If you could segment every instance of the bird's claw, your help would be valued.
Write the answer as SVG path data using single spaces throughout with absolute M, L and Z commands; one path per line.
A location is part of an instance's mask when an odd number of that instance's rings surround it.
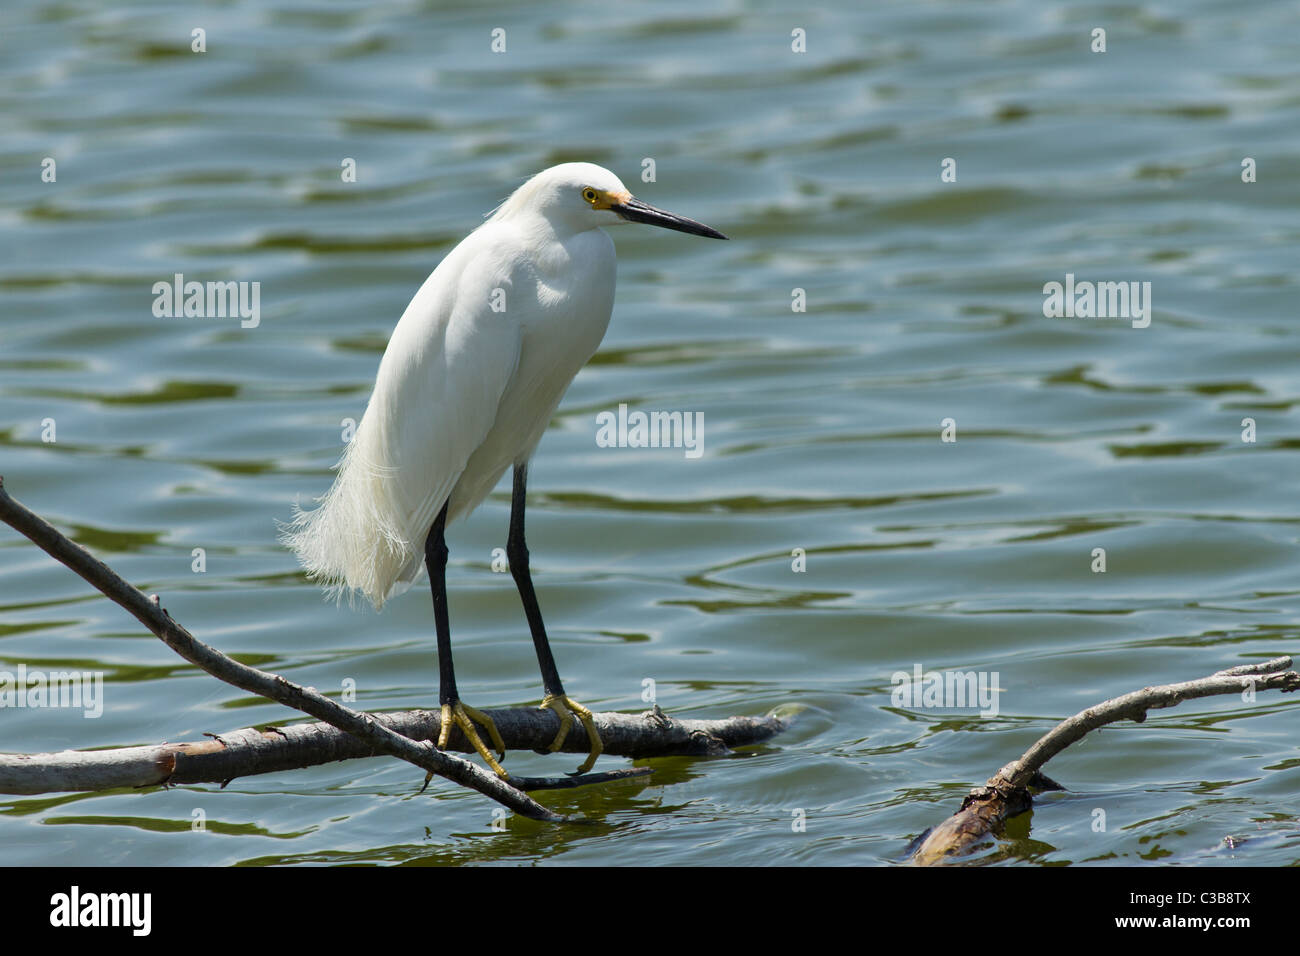
M 548 709 L 555 712 L 560 721 L 559 731 L 548 749 L 552 754 L 562 747 L 572 725 L 575 713 L 584 727 L 590 747 L 588 757 L 577 770 L 567 775 L 574 776 L 585 774 L 593 767 L 598 757 L 603 751 L 603 743 L 595 724 L 592 712 L 566 695 L 558 695 L 547 693 L 541 703 L 539 709 Z
M 453 703 L 444 703 L 441 708 L 440 730 L 437 745 L 440 750 L 446 749 L 452 724 L 459 727 L 468 741 L 494 772 L 504 779 L 508 778 L 508 773 L 498 762 L 504 759 L 506 747 L 500 734 L 492 718 L 475 708 L 467 706 L 458 700 Z M 472 722 L 476 722 L 486 728 L 498 755 L 495 759 L 487 748 Z

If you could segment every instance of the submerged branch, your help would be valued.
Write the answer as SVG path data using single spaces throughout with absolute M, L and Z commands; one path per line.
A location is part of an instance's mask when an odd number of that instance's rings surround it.
M 264 729 L 246 728 L 216 735 L 204 741 L 101 750 L 34 754 L 0 754 L 0 793 L 24 794 L 205 783 L 225 784 L 236 777 L 306 768 L 334 761 L 378 756 L 382 751 L 327 723 L 306 723 Z M 784 730 L 788 722 L 776 717 L 709 720 L 675 720 L 656 709 L 642 714 L 594 713 L 607 755 L 633 757 L 723 754 L 733 747 L 759 743 Z M 558 731 L 559 719 L 553 711 L 534 708 L 486 710 L 495 721 L 509 750 L 545 750 Z M 367 715 L 396 734 L 417 741 L 435 741 L 441 728 L 438 711 L 416 711 Z M 510 778 L 520 790 L 558 789 L 648 774 L 646 767 L 560 778 Z M 567 753 L 586 753 L 588 745 L 583 729 L 575 722 L 561 749 Z M 447 749 L 473 752 L 458 728 L 453 728 Z
M 314 716 L 337 731 L 333 735 L 308 724 L 301 735 L 338 751 L 359 750 L 356 756 L 389 754 L 479 792 L 527 817 L 554 822 L 566 819 L 537 803 L 517 786 L 461 758 L 437 749 L 422 730 L 415 739 L 403 733 L 398 715 L 375 715 L 346 708 L 313 689 L 240 663 L 195 638 L 162 608 L 156 596 L 149 598 L 100 561 L 9 495 L 0 477 L 0 518 L 121 606 L 176 653 L 222 681 Z M 195 763 L 223 768 L 205 779 L 224 781 L 243 773 L 262 772 L 283 767 L 247 770 L 230 761 L 230 746 L 214 741 L 207 743 L 53 755 L 17 755 L 3 758 L 4 773 L 23 775 L 23 768 L 38 767 L 35 777 L 63 782 L 52 789 L 84 789 L 61 785 L 75 781 L 89 767 L 92 779 L 117 780 L 108 786 L 133 786 L 182 781 L 182 766 Z M 532 741 L 525 731 L 549 725 L 552 738 L 558 729 L 558 718 L 549 711 L 535 721 L 510 721 L 511 729 Z M 676 725 L 689 741 L 695 735 L 675 721 L 657 731 L 665 735 Z M 301 736 L 291 728 L 270 733 L 287 741 Z M 607 773 L 574 778 L 581 783 L 612 779 Z M 627 715 L 602 715 L 613 731 Z M 103 754 L 119 755 L 121 765 L 101 763 Z M 519 782 L 538 788 L 554 783 L 544 779 Z M 232 734 L 260 735 L 264 732 L 251 730 Z M 49 792 L 44 784 L 41 789 L 9 792 Z M 260 749 L 244 740 L 249 753 Z M 768 735 L 783 727 L 778 720 Z M 575 741 L 571 732 L 565 749 Z
M 1048 760 L 1095 729 L 1122 720 L 1144 721 L 1149 710 L 1176 706 L 1186 700 L 1211 696 L 1273 690 L 1292 692 L 1300 689 L 1300 674 L 1290 670 L 1292 659 L 1284 657 L 1260 663 L 1237 666 L 1197 680 L 1145 688 L 1095 705 L 1060 723 L 1016 760 L 1004 766 L 981 787 L 971 790 L 957 813 L 922 836 L 910 858 L 913 863 L 930 866 L 971 848 L 974 843 L 999 827 L 1006 819 L 1031 808 L 1032 790 L 1064 789 L 1040 773 Z

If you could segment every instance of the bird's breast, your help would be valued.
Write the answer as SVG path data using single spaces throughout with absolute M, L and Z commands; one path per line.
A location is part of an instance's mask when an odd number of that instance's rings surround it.
M 616 274 L 616 263 L 612 241 L 601 230 L 590 230 L 544 245 L 544 251 L 524 259 L 524 310 L 520 322 L 525 347 L 572 368 L 571 377 L 594 353 L 605 333 L 612 311 Z
M 518 323 L 519 341 L 518 361 L 501 397 L 491 429 L 469 461 L 452 496 L 451 516 L 470 510 L 487 495 L 509 465 L 528 459 L 573 379 L 601 343 L 611 315 L 615 284 L 613 247 L 608 237 L 594 230 L 579 242 L 566 242 L 563 257 L 553 250 L 550 255 L 519 261 L 512 275 L 506 314 Z

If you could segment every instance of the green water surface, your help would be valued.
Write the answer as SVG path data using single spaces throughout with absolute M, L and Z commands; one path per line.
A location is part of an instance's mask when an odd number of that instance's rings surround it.
M 534 577 L 568 693 L 595 709 L 639 711 L 647 678 L 664 710 L 684 718 L 799 710 L 795 729 L 766 746 L 725 758 L 654 760 L 650 779 L 541 795 L 548 807 L 592 816 L 593 826 L 561 827 L 516 819 L 494 832 L 491 802 L 445 783 L 420 796 L 421 771 L 386 758 L 172 789 L 0 798 L 0 863 L 14 865 L 364 863 L 885 864 L 1058 720 L 1114 694 L 1300 651 L 1296 279 L 1300 250 L 1300 10 L 1292 3 L 709 3 L 126 2 L 11 0 L 0 13 L 0 466 L 9 491 L 164 603 L 193 633 L 237 658 L 336 695 L 349 679 L 364 709 L 431 707 L 437 676 L 427 592 L 416 588 L 380 613 L 328 604 L 277 541 L 275 521 L 328 488 L 346 418 L 360 418 L 389 332 L 422 279 L 518 182 L 558 161 L 605 164 L 645 200 L 721 228 L 728 244 L 635 226 L 618 229 L 619 292 L 605 345 L 571 387 L 532 465 L 529 536 Z M 1267 694 L 1194 701 L 1090 736 L 1047 768 L 1069 791 L 1045 796 L 977 859 L 1031 863 L 1292 864 L 1300 860 L 1300 701 Z M 103 671 L 103 717 L 66 709 L 0 709 L 0 750 L 26 752 L 147 744 L 293 719 L 289 712 L 203 675 L 16 533 L 0 526 L 0 666 Z M 451 534 L 450 607 L 461 694 L 479 707 L 535 704 L 542 687 L 511 577 L 491 569 L 510 511 L 507 484 Z M 595 416 L 617 406 L 704 414 L 704 453 L 597 446 Z M 260 283 L 261 320 L 155 317 L 151 287 L 174 276 Z M 1045 283 L 1077 279 L 1151 283 L 1151 323 L 1043 316 Z M 998 715 L 895 705 L 890 675 L 915 668 L 998 674 Z M 577 758 L 511 754 L 509 767 L 535 776 L 573 769 Z

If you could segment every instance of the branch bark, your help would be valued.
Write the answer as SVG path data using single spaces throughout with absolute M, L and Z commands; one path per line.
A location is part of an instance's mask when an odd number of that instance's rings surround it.
M 211 736 L 205 741 L 91 751 L 68 751 L 40 754 L 0 754 L 0 793 L 25 794 L 204 783 L 227 783 L 236 777 L 304 768 L 336 761 L 377 756 L 381 751 L 327 723 L 306 723 L 268 729 L 246 728 Z M 706 720 L 674 720 L 657 709 L 640 714 L 595 713 L 607 755 L 639 758 L 660 756 L 725 754 L 733 747 L 760 743 L 784 729 L 787 722 L 777 717 Z M 488 710 L 510 750 L 545 750 L 558 730 L 559 718 L 553 711 L 534 708 Z M 395 733 L 419 742 L 436 740 L 441 726 L 438 711 L 415 711 L 368 715 Z M 559 779 L 511 777 L 520 789 L 551 789 L 643 775 L 648 767 Z M 575 722 L 562 747 L 563 752 L 586 753 L 588 745 L 583 728 Z M 469 753 L 473 751 L 458 728 L 453 728 L 447 748 Z
M 241 664 L 194 637 L 162 608 L 156 595 L 150 598 L 9 495 L 0 476 L 0 518 L 118 604 L 180 656 L 222 681 L 309 714 L 362 742 L 368 753 L 386 753 L 477 791 L 529 818 L 558 822 L 568 819 L 547 809 L 523 792 L 522 786 L 546 785 L 548 780 L 506 781 L 463 759 L 437 749 L 429 740 L 414 740 L 393 729 L 387 718 L 346 708 L 309 687 L 303 687 L 280 676 Z M 126 761 L 138 773 L 158 763 L 142 754 L 135 754 Z M 609 774 L 593 774 L 573 779 L 583 783 L 611 779 Z M 189 759 L 183 756 L 173 756 L 171 777 L 175 781 L 176 765 Z M 19 756 L 12 758 L 20 764 L 34 758 Z M 558 718 L 554 718 L 552 737 L 558 728 Z M 66 768 L 67 755 L 60 755 Z
M 1032 804 L 1032 790 L 1065 789 L 1040 772 L 1048 760 L 1095 729 L 1122 720 L 1145 721 L 1148 710 L 1175 706 L 1186 700 L 1219 695 L 1234 694 L 1247 690 L 1292 692 L 1300 689 L 1300 674 L 1290 670 L 1292 659 L 1284 657 L 1264 662 L 1239 666 L 1197 680 L 1145 688 L 1095 705 L 1060 723 L 1016 760 L 1004 766 L 982 786 L 971 790 L 957 813 L 922 836 L 909 860 L 918 865 L 934 865 L 970 849 L 978 840 L 999 828 L 1008 818 L 1028 810 Z

